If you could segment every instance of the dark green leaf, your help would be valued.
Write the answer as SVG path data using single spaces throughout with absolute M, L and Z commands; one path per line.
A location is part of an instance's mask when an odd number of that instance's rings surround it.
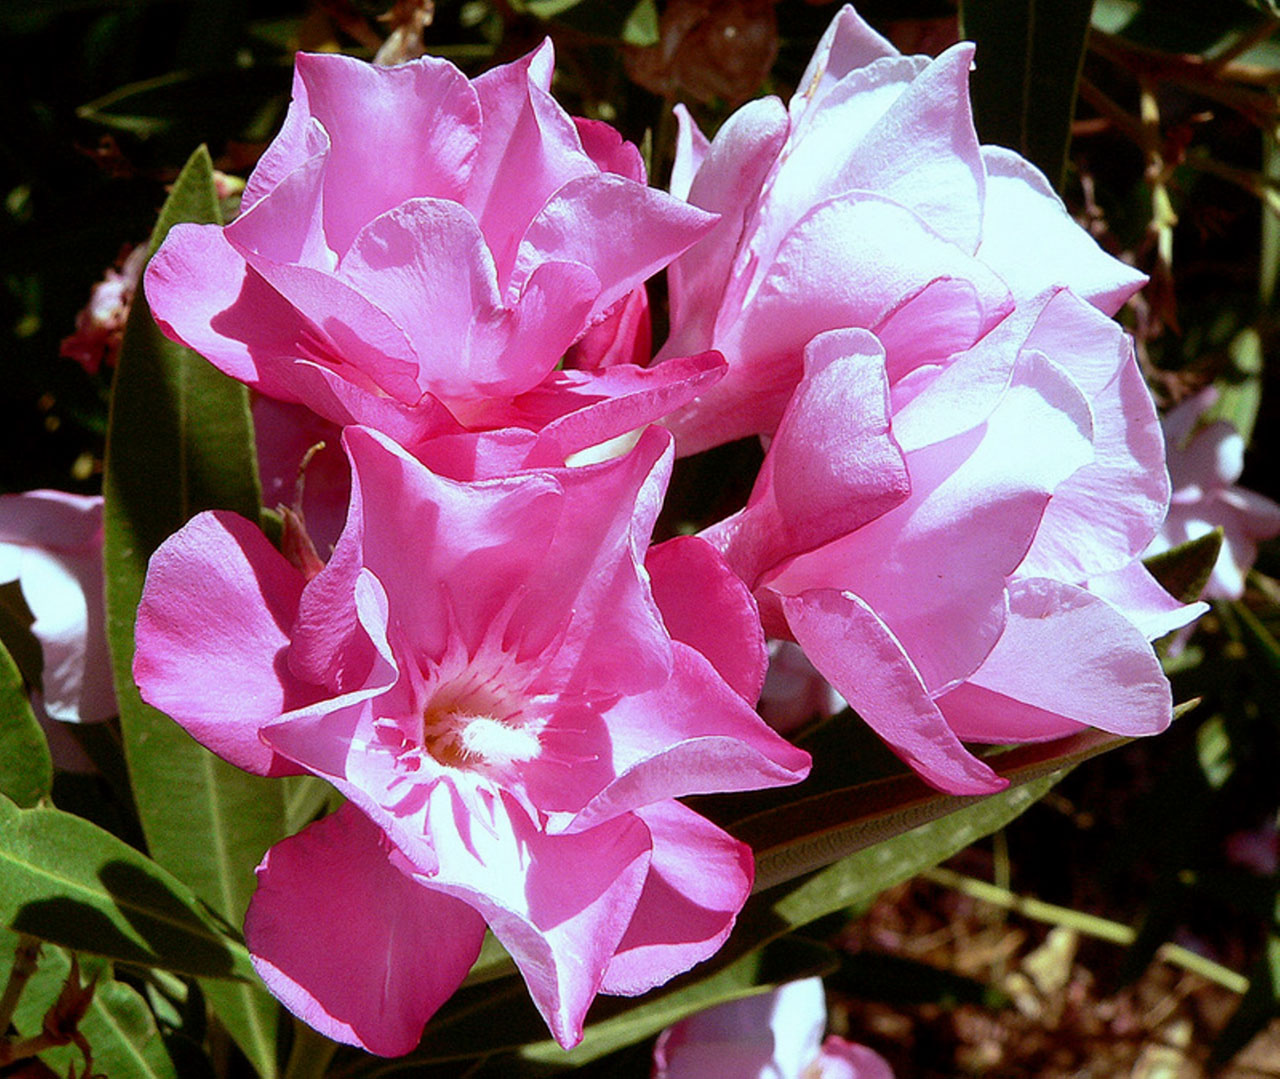
M 905 774 L 801 799 L 733 824 L 730 830 L 755 850 L 757 891 L 781 884 L 922 825 L 982 802 L 978 797 L 941 794 L 912 775 Z M 1091 729 L 1056 741 L 1017 747 L 987 759 L 1015 788 L 1057 774 L 1093 756 L 1125 743 L 1126 739 Z
M 646 47 L 658 44 L 660 40 L 659 17 L 655 0 L 639 0 L 628 16 L 622 32 L 622 40 L 625 44 L 637 47 Z
M 253 870 L 265 849 L 284 835 L 284 799 L 279 783 L 242 773 L 199 746 L 172 720 L 143 703 L 132 681 L 133 625 L 151 551 L 195 514 L 214 507 L 233 510 L 252 520 L 258 519 L 260 498 L 247 391 L 196 354 L 169 340 L 158 329 L 140 292 L 131 312 L 113 386 L 105 471 L 105 566 L 108 625 L 126 756 L 141 823 L 151 855 L 231 923 L 239 926 L 253 888 Z M 224 1024 L 264 1077 L 274 1076 L 278 1007 L 257 982 L 249 985 L 206 985 L 205 990 Z M 217 223 L 218 213 L 210 159 L 203 147 L 189 160 L 166 203 L 150 242 L 153 254 L 171 226 L 181 221 Z
M 49 795 L 52 787 L 52 763 L 46 739 L 31 708 L 22 675 L 5 647 L 0 643 L 0 793 L 21 806 L 30 806 Z
M 1164 589 L 1181 602 L 1190 603 L 1198 599 L 1207 583 L 1220 551 L 1223 539 L 1222 529 L 1218 528 L 1202 536 L 1145 560 L 1144 564 Z
M 1058 190 L 1062 189 L 1078 81 L 1085 49 L 1093 0 L 1058 0 L 1052 4 L 1042 0 L 961 0 L 962 37 L 976 42 L 975 70 L 971 79 L 976 128 L 983 142 L 998 144 L 1017 151 L 1040 168 Z
M 6 927 L 73 949 L 138 965 L 159 967 L 190 975 L 245 979 L 255 977 L 244 945 L 176 878 L 122 841 L 79 817 L 49 808 L 20 809 L 7 799 L 0 799 L 0 914 Z

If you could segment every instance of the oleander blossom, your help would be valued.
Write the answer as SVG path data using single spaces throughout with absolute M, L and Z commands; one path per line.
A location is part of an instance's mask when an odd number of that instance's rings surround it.
M 105 628 L 102 557 L 103 535 L 103 498 L 50 490 L 36 490 L 18 494 L 0 495 L 0 582 L 17 581 L 34 620 L 31 629 L 42 652 L 41 690 L 36 696 L 37 710 L 56 720 L 72 723 L 98 723 L 117 714 Z
M 162 329 L 261 394 L 304 405 L 337 426 L 362 422 L 404 443 L 461 427 L 539 426 L 601 398 L 643 400 L 642 416 L 611 414 L 609 430 L 590 432 L 597 442 L 653 419 L 672 406 L 675 385 L 686 400 L 724 367 L 718 356 L 682 357 L 670 373 L 615 366 L 606 385 L 587 372 L 554 370 L 567 349 L 595 325 L 622 318 L 637 287 L 706 232 L 715 217 L 646 184 L 638 152 L 604 124 L 572 120 L 549 94 L 553 55 L 549 43 L 470 82 L 449 62 L 431 56 L 386 69 L 334 54 L 297 57 L 292 102 L 283 127 L 246 184 L 240 216 L 228 226 L 182 224 L 173 228 L 147 269 L 144 288 Z
M 721 1004 L 688 1017 L 663 1031 L 655 1045 L 652 1079 L 893 1079 L 892 1069 L 879 1053 L 835 1035 L 822 1039 L 826 1021 L 826 1000 L 820 978 L 810 978 L 785 984 L 769 992 Z
M 308 772 L 330 781 L 348 800 L 343 809 L 276 845 L 263 860 L 244 929 L 262 979 L 289 1008 L 327 1036 L 391 1056 L 413 1048 L 427 1020 L 462 981 L 478 952 L 486 923 L 514 958 L 554 1036 L 567 1048 L 581 1038 L 584 1013 L 597 991 L 635 995 L 712 955 L 727 935 L 753 881 L 751 851 L 673 799 L 689 794 L 795 783 L 807 773 L 809 757 L 774 734 L 751 709 L 764 677 L 765 651 L 756 610 L 745 588 L 701 538 L 686 537 L 647 547 L 670 467 L 670 435 L 651 427 L 628 454 L 578 468 L 489 469 L 510 438 L 441 440 L 437 452 L 472 478 L 445 478 L 375 431 L 351 426 L 342 436 L 352 473 L 352 499 L 345 527 L 326 566 L 306 575 L 277 552 L 251 523 L 227 513 L 201 513 L 155 552 L 139 610 L 134 674 L 142 694 L 215 752 L 243 769 L 268 776 Z
M 1217 528 L 1223 529 L 1222 545 L 1203 592 L 1207 598 L 1236 601 L 1244 595 L 1245 579 L 1255 560 L 1258 542 L 1280 535 L 1280 507 L 1270 499 L 1236 484 L 1244 469 L 1245 441 L 1235 427 L 1226 421 L 1201 422 L 1205 412 L 1217 399 L 1217 391 L 1211 386 L 1176 406 L 1162 420 L 1168 442 L 1168 460 L 1173 489 L 1169 512 L 1146 554 L 1153 555 L 1202 537 Z
M 677 452 L 684 456 L 745 435 L 772 434 L 803 371 L 804 346 L 821 331 L 853 327 L 871 330 L 891 349 L 898 340 L 911 340 L 930 364 L 973 346 L 1020 304 L 1062 284 L 1109 315 L 1144 282 L 1141 274 L 1107 255 L 1071 219 L 1043 175 L 1019 156 L 1002 148 L 978 145 L 967 91 L 974 46 L 962 42 L 935 59 L 901 55 L 847 6 L 832 21 L 788 105 L 773 97 L 753 101 L 732 115 L 709 144 L 682 108 L 671 191 L 720 216 L 710 233 L 670 266 L 671 333 L 658 360 L 716 348 L 730 365 L 725 377 L 664 421 L 677 435 Z
M 781 419 L 746 508 L 704 533 L 756 594 L 769 635 L 796 641 L 816 668 L 878 734 L 929 783 L 952 793 L 976 794 L 1000 789 L 1005 782 L 961 743 L 1040 741 L 1091 727 L 1128 736 L 1157 733 L 1171 722 L 1171 692 L 1149 641 L 1192 620 L 1204 605 L 1183 606 L 1162 590 L 1139 560 L 1164 515 L 1170 492 L 1159 425 L 1127 337 L 1118 326 L 1066 289 L 1051 289 L 1016 310 L 975 346 L 937 363 L 926 340 L 886 343 L 861 328 L 817 335 L 805 351 L 805 373 Z

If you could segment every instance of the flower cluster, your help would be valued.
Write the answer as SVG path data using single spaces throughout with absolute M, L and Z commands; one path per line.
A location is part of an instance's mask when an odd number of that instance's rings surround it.
M 345 796 L 344 807 L 268 852 L 244 929 L 257 968 L 272 991 L 323 1034 L 388 1055 L 406 1052 L 475 961 L 487 925 L 512 956 L 556 1039 L 573 1046 L 596 993 L 643 993 L 706 958 L 722 944 L 753 884 L 751 851 L 677 800 L 686 795 L 788 785 L 806 776 L 810 760 L 758 718 L 768 636 L 795 646 L 923 779 L 948 792 L 992 792 L 1005 782 L 961 744 L 1048 739 L 1089 725 L 1130 734 L 1157 732 L 1170 722 L 1169 690 L 1148 641 L 1195 615 L 1166 595 L 1139 563 L 1170 496 L 1159 427 L 1127 338 L 1107 317 L 1142 281 L 1076 228 L 1039 173 L 1013 154 L 978 146 L 968 108 L 966 46 L 932 60 L 899 56 L 848 8 L 836 18 L 789 108 L 774 98 L 744 106 L 708 144 L 684 115 L 671 194 L 647 186 L 637 150 L 603 124 L 571 119 L 552 98 L 550 45 L 472 81 L 433 57 L 382 70 L 341 56 L 300 56 L 285 127 L 255 169 L 231 226 L 177 225 L 146 270 L 145 292 L 163 329 L 254 389 L 264 474 L 280 490 L 306 468 L 312 539 L 274 548 L 251 522 L 220 512 L 199 514 L 154 554 L 138 616 L 134 674 L 143 696 L 226 760 L 257 775 L 319 775 Z M 674 458 L 744 435 L 765 436 L 769 449 L 746 507 L 700 534 L 649 545 Z M 672 336 L 650 357 L 646 278 L 670 266 Z M 317 475 L 312 447 L 323 438 L 331 456 Z

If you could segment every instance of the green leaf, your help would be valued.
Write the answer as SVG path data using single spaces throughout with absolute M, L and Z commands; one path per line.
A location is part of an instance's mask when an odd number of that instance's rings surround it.
M 661 40 L 659 17 L 655 0 L 639 0 L 629 14 L 624 25 L 621 37 L 625 44 L 637 47 L 646 47 L 658 44 Z
M 255 977 L 245 945 L 201 903 L 187 886 L 130 846 L 82 818 L 50 808 L 21 809 L 7 799 L 0 799 L 0 914 L 6 927 L 76 950 L 142 966 L 154 966 L 188 975 L 246 979 Z
M 1214 381 L 1218 399 L 1205 410 L 1200 423 L 1223 420 L 1235 427 L 1248 446 L 1251 442 L 1261 402 L 1263 363 L 1263 349 L 1261 335 L 1256 327 L 1246 327 L 1238 332 L 1228 346 L 1229 364 Z M 1264 222 L 1274 220 L 1272 211 L 1264 209 Z
M 31 806 L 50 794 L 52 787 L 52 763 L 46 739 L 30 706 L 23 677 L 7 649 L 0 643 L 0 793 L 21 806 Z
M 1280 676 L 1280 643 L 1251 609 L 1241 601 L 1232 601 L 1229 607 L 1237 619 L 1252 653 L 1262 660 L 1263 667 L 1270 672 L 1273 678 Z
M 105 568 L 108 626 L 126 757 L 143 830 L 151 855 L 231 923 L 239 926 L 254 886 L 253 869 L 267 848 L 284 835 L 283 791 L 278 783 L 241 772 L 195 743 L 177 724 L 142 701 L 132 680 L 133 626 L 150 553 L 197 512 L 214 508 L 230 509 L 256 521 L 260 500 L 247 389 L 159 332 L 141 291 L 131 310 L 113 387 L 104 478 Z M 205 985 L 205 992 L 224 1024 L 264 1078 L 275 1075 L 278 1006 L 256 980 L 249 985 Z M 172 226 L 181 221 L 217 223 L 218 213 L 209 154 L 201 147 L 187 163 L 163 209 L 151 239 L 152 254 Z
M 1223 532 L 1220 527 L 1202 536 L 1144 560 L 1144 565 L 1169 594 L 1183 603 L 1193 602 L 1199 598 L 1208 581 L 1219 554 L 1223 540 Z
M 941 794 L 912 775 L 900 775 L 797 800 L 730 825 L 730 831 L 756 851 L 756 891 L 783 883 L 920 826 L 982 802 L 976 797 Z M 1016 787 L 1056 775 L 1091 757 L 1129 741 L 1094 729 L 1049 742 L 1020 746 L 987 758 Z
M 1062 190 L 1079 77 L 1084 55 L 1093 0 L 961 0 L 961 36 L 976 42 L 975 68 L 971 82 L 976 127 L 983 142 L 1000 144 L 1021 153 L 1043 171 L 1057 190 Z

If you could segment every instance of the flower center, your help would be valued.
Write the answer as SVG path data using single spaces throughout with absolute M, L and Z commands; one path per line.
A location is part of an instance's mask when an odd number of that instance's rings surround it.
M 485 687 L 455 685 L 437 690 L 423 711 L 422 746 L 440 763 L 451 767 L 473 770 L 503 769 L 538 758 L 542 749 L 539 737 L 542 722 Z

